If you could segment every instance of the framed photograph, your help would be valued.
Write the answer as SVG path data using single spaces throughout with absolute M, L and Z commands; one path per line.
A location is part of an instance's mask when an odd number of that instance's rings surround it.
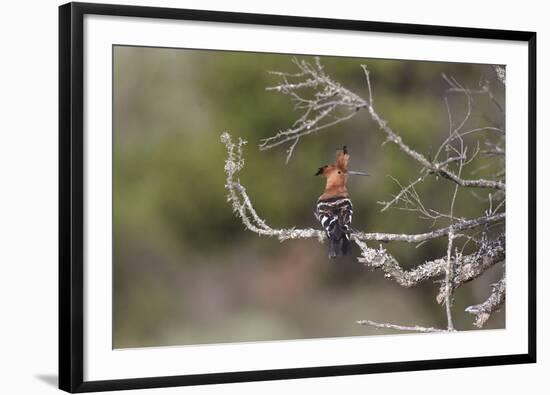
M 82 392 L 527 363 L 536 361 L 536 221 L 535 186 L 536 33 L 528 32 L 99 4 L 69 3 L 59 8 L 60 257 L 59 266 L 59 387 L 68 392 Z

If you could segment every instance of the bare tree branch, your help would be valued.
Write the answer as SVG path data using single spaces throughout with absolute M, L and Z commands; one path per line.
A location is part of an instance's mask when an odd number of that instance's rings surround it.
M 483 242 L 479 250 L 474 254 L 466 256 L 461 256 L 457 254 L 455 266 L 455 272 L 450 282 L 451 292 L 463 285 L 479 277 L 487 270 L 496 264 L 505 261 L 505 241 L 504 237 L 500 237 L 489 243 L 486 241 Z M 445 298 L 445 292 L 444 285 L 442 285 L 437 298 L 438 303 L 443 303 Z
M 424 262 L 413 269 L 407 271 L 403 269 L 396 259 L 392 256 L 381 246 L 377 249 L 368 247 L 365 242 L 355 239 L 356 244 L 360 247 L 362 257 L 358 258 L 360 262 L 374 269 L 382 270 L 386 278 L 390 278 L 403 287 L 412 287 L 426 280 L 432 279 L 444 275 L 447 264 L 447 257 Z M 483 271 L 495 264 L 504 260 L 505 254 L 505 244 L 502 238 L 492 242 L 488 242 L 484 247 L 477 252 L 466 256 L 462 256 L 460 265 L 455 264 L 457 270 L 455 274 L 456 286 L 460 285 L 475 278 L 479 271 Z M 456 258 L 451 257 L 453 264 Z
M 503 84 L 507 83 L 506 82 L 506 70 L 503 66 L 497 65 L 496 66 L 495 64 L 494 69 L 497 75 L 498 80 Z
M 237 144 L 233 143 L 230 134 L 226 132 L 221 135 L 222 142 L 226 147 L 228 157 L 225 162 L 226 182 L 225 186 L 228 192 L 227 200 L 231 203 L 233 210 L 242 221 L 246 228 L 255 233 L 266 236 L 276 236 L 279 240 L 315 238 L 323 242 L 326 236 L 323 231 L 309 228 L 305 229 L 288 228 L 284 229 L 276 229 L 269 226 L 264 220 L 260 218 L 253 206 L 244 186 L 235 177 L 242 169 L 245 163 L 242 153 L 246 141 L 239 139 Z M 418 234 L 367 233 L 356 232 L 351 235 L 357 240 L 386 242 L 397 241 L 416 243 L 449 235 L 450 228 L 446 227 L 429 232 Z M 483 216 L 475 219 L 463 221 L 454 226 L 455 232 L 476 228 L 480 226 L 505 220 L 505 213 L 500 213 L 492 216 Z
M 303 60 L 293 59 L 293 63 L 298 67 L 298 73 L 275 73 L 282 78 L 282 83 L 266 89 L 277 91 L 289 96 L 296 103 L 295 108 L 304 110 L 303 114 L 290 129 L 278 132 L 275 136 L 264 139 L 260 145 L 260 150 L 267 150 L 288 142 L 293 143 L 287 152 L 287 161 L 289 160 L 297 143 L 296 139 L 330 127 L 349 119 L 355 115 L 358 110 L 367 109 L 372 119 L 386 135 L 386 140 L 395 144 L 405 153 L 419 163 L 432 174 L 439 175 L 464 187 L 487 188 L 505 190 L 505 185 L 502 181 L 479 179 L 470 180 L 462 178 L 449 170 L 446 164 L 429 161 L 426 157 L 405 144 L 400 136 L 390 128 L 385 120 L 375 111 L 369 72 L 366 66 L 362 65 L 366 78 L 369 95 L 368 101 L 337 83 L 325 73 L 317 56 L 313 65 Z M 317 88 L 316 93 L 311 97 L 306 97 L 299 92 L 304 88 Z M 293 83 L 289 82 L 289 78 L 305 78 L 305 81 Z M 329 114 L 335 116 L 333 121 L 327 121 Z M 459 131 L 465 122 L 457 127 Z M 337 113 L 338 109 L 341 113 Z
M 454 237 L 454 233 L 452 229 L 448 235 L 447 260 L 446 258 L 445 268 L 444 293 L 445 306 L 447 319 L 447 330 L 453 330 L 454 327 L 451 309 L 451 297 L 452 291 L 450 283 L 450 279 L 453 275 L 452 249 Z
M 490 317 L 492 313 L 498 310 L 504 302 L 505 300 L 506 282 L 504 278 L 492 286 L 492 290 L 491 294 L 488 299 L 484 302 L 480 304 L 467 307 L 465 311 L 473 315 L 477 318 L 473 324 L 479 328 L 483 327 L 483 326 Z
M 357 110 L 365 105 L 364 100 L 354 93 L 350 91 L 331 79 L 325 72 L 318 57 L 313 64 L 306 61 L 293 58 L 292 62 L 298 69 L 297 73 L 270 72 L 282 78 L 282 83 L 276 86 L 265 88 L 269 90 L 273 90 L 288 95 L 295 104 L 295 109 L 304 111 L 291 128 L 280 131 L 273 136 L 263 140 L 260 145 L 260 150 L 266 150 L 292 141 L 291 147 L 287 151 L 287 162 L 289 161 L 299 138 L 328 128 L 350 119 L 356 114 Z M 316 88 L 316 92 L 310 97 L 304 91 L 308 88 Z M 291 82 L 291 79 L 302 78 L 299 82 Z
M 247 228 L 251 231 L 260 235 L 271 236 L 276 236 L 280 240 L 304 238 L 317 238 L 322 242 L 325 237 L 324 232 L 312 229 L 274 229 L 267 225 L 265 221 L 261 219 L 253 207 L 244 187 L 235 179 L 235 175 L 241 171 L 245 163 L 242 150 L 246 142 L 240 138 L 237 144 L 233 143 L 230 134 L 226 132 L 221 135 L 221 142 L 226 146 L 227 152 L 227 156 L 224 169 L 227 177 L 225 187 L 228 191 L 227 200 L 231 203 L 233 210 Z
M 463 179 L 458 176 L 449 170 L 441 163 L 433 163 L 424 156 L 404 143 L 402 138 L 388 126 L 387 122 L 381 118 L 374 108 L 373 104 L 371 83 L 368 70 L 366 66 L 362 65 L 366 78 L 370 97 L 367 109 L 373 120 L 377 123 L 379 127 L 387 136 L 387 141 L 393 142 L 406 154 L 418 162 L 425 168 L 429 170 L 433 173 L 437 174 L 454 182 L 461 186 L 468 187 L 491 188 L 505 190 L 505 184 L 499 181 L 487 180 L 482 179 L 474 180 Z M 458 131 L 463 125 L 462 123 L 457 129 Z
M 452 228 L 449 226 L 429 232 L 417 234 L 400 234 L 378 233 L 370 233 L 358 232 L 354 233 L 355 238 L 364 241 L 372 241 L 387 242 L 398 241 L 412 243 L 418 243 L 429 240 L 447 236 Z M 505 213 L 500 213 L 490 216 L 484 216 L 469 220 L 465 220 L 458 223 L 452 227 L 456 233 L 466 230 L 479 227 L 483 225 L 495 223 L 503 221 L 506 215 Z
M 435 328 L 436 327 L 424 327 L 416 325 L 414 326 L 406 326 L 387 323 L 379 323 L 374 321 L 368 320 L 361 320 L 356 323 L 360 325 L 367 325 L 382 329 L 391 329 L 403 331 L 420 332 L 451 332 L 455 330 Z

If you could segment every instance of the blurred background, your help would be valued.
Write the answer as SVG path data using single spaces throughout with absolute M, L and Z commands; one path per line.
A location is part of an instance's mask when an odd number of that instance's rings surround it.
M 319 227 L 312 213 L 318 196 L 323 192 L 325 180 L 314 175 L 318 167 L 334 161 L 335 150 L 345 144 L 350 148 L 351 168 L 370 172 L 371 177 L 351 178 L 349 188 L 354 204 L 354 227 L 365 232 L 418 233 L 429 231 L 433 223 L 418 218 L 417 214 L 398 210 L 380 211 L 379 201 L 388 200 L 400 189 L 387 175 L 391 175 L 404 184 L 418 177 L 419 166 L 390 143 L 383 146 L 384 137 L 364 110 L 348 121 L 300 140 L 289 163 L 285 165 L 285 146 L 259 152 L 259 141 L 291 126 L 299 115 L 286 96 L 264 89 L 279 82 L 268 70 L 295 72 L 290 55 L 116 46 L 114 50 L 114 283 L 113 348 L 119 348 L 387 334 L 403 334 L 356 325 L 360 318 L 405 325 L 446 326 L 445 308 L 434 301 L 440 285 L 429 282 L 407 290 L 357 262 L 358 248 L 354 249 L 353 256 L 328 261 L 326 245 L 313 240 L 280 241 L 247 231 L 226 200 L 224 165 L 226 153 L 219 136 L 225 131 L 249 141 L 244 153 L 246 164 L 239 176 L 260 216 L 274 227 Z M 467 110 L 464 95 L 449 92 L 441 73 L 452 76 L 465 87 L 475 89 L 489 82 L 495 100 L 504 105 L 504 90 L 490 65 L 368 59 L 321 57 L 326 72 L 349 89 L 366 99 L 367 91 L 361 64 L 369 66 L 377 111 L 408 144 L 428 157 L 448 135 L 448 117 L 444 99 L 447 95 L 453 118 L 460 120 Z M 466 306 L 483 302 L 489 296 L 491 284 L 499 280 L 504 268 L 498 264 L 481 277 L 457 290 L 453 310 L 457 330 L 472 330 L 473 317 L 463 311 Z M 385 246 L 406 268 L 446 255 L 446 238 L 418 246 L 395 242 Z M 497 126 L 504 128 L 504 114 L 496 109 L 488 95 L 475 95 L 468 127 Z M 453 184 L 432 178 L 417 188 L 426 206 L 448 212 Z M 487 208 L 487 191 L 479 190 L 475 194 L 459 191 L 454 213 L 467 218 L 481 216 Z M 473 163 L 476 177 L 493 177 L 497 167 Z M 504 309 L 492 316 L 484 329 L 505 327 Z

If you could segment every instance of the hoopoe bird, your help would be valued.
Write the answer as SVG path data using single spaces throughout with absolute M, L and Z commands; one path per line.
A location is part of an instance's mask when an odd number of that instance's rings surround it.
M 315 175 L 326 177 L 326 186 L 324 192 L 318 199 L 315 212 L 315 217 L 321 224 L 329 240 L 329 251 L 328 255 L 330 259 L 340 256 L 350 255 L 351 249 L 350 237 L 353 208 L 347 189 L 347 181 L 349 175 L 360 175 L 367 176 L 368 174 L 361 172 L 348 170 L 348 164 L 350 156 L 345 145 L 343 149 L 337 151 L 336 162 L 333 164 L 320 167 Z

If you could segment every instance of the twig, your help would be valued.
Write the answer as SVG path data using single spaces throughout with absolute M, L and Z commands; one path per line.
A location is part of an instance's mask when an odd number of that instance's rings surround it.
M 475 315 L 476 319 L 474 325 L 479 328 L 482 328 L 483 326 L 490 317 L 492 313 L 498 310 L 504 302 L 505 300 L 506 282 L 504 278 L 492 286 L 492 290 L 491 294 L 488 299 L 484 302 L 480 304 L 467 307 L 465 311 L 471 314 Z
M 280 92 L 290 97 L 295 103 L 295 108 L 304 110 L 303 114 L 298 119 L 291 128 L 279 132 L 275 135 L 264 139 L 259 146 L 260 150 L 267 150 L 288 142 L 292 142 L 291 146 L 287 151 L 287 163 L 290 159 L 299 138 L 331 127 L 352 118 L 356 113 L 358 108 L 365 106 L 364 100 L 354 93 L 334 81 L 325 73 L 318 57 L 316 57 L 313 64 L 303 60 L 293 58 L 293 62 L 300 72 L 295 73 L 271 72 L 281 78 L 282 82 L 278 85 L 266 88 L 266 90 Z M 311 96 L 307 96 L 302 92 L 305 88 L 316 88 L 316 93 Z M 295 78 L 306 78 L 299 82 L 290 82 Z M 333 120 L 329 121 L 329 116 L 334 116 Z
M 448 235 L 447 259 L 445 266 L 445 305 L 447 320 L 447 326 L 448 330 L 453 330 L 454 326 L 452 317 L 451 304 L 451 292 L 450 279 L 452 276 L 452 272 L 453 262 L 451 258 L 452 252 L 452 248 L 454 236 L 452 228 Z
M 372 326 L 376 328 L 391 329 L 403 331 L 422 332 L 451 332 L 455 330 L 435 328 L 436 327 L 424 327 L 416 325 L 414 326 L 407 326 L 399 325 L 388 323 L 379 323 L 374 321 L 368 320 L 361 320 L 356 322 L 357 324 L 362 325 L 367 325 Z
M 417 184 L 424 181 L 427 176 L 427 174 L 426 174 L 419 177 L 415 180 L 410 183 L 407 187 L 403 188 L 399 182 L 397 182 L 398 184 L 401 188 L 401 190 L 391 201 L 387 202 L 379 202 L 377 203 L 382 204 L 385 206 L 379 211 L 383 212 L 399 201 L 400 201 L 403 196 L 408 193 L 408 191 L 412 188 Z

